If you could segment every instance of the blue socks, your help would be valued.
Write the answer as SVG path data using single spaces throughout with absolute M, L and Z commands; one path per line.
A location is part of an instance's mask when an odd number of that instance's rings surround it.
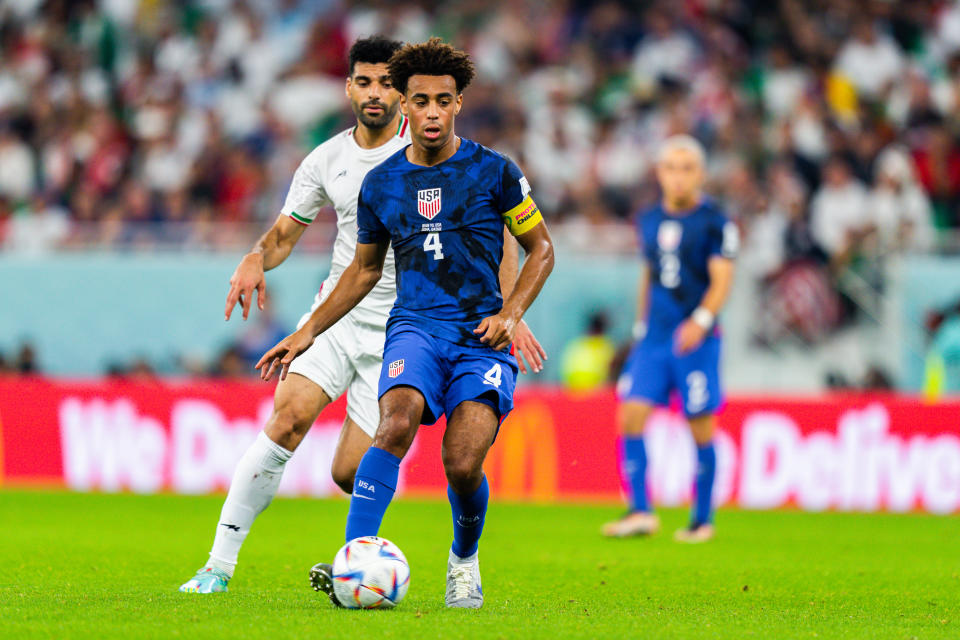
M 716 454 L 714 444 L 711 442 L 705 445 L 697 446 L 697 466 L 695 480 L 695 492 L 694 501 L 693 524 L 697 525 L 711 522 L 712 516 L 712 495 L 716 472 Z
M 461 558 L 467 558 L 475 554 L 478 549 L 478 542 L 481 536 L 489 497 L 489 488 L 487 480 L 484 474 L 480 487 L 470 495 L 458 495 L 449 485 L 447 492 L 452 511 L 454 535 L 454 539 L 451 549 L 454 554 Z
M 647 458 L 645 444 L 642 436 L 625 436 L 622 441 L 623 451 L 623 472 L 628 482 L 630 489 L 630 507 L 632 511 L 650 512 L 647 493 L 646 484 Z
M 395 492 L 399 473 L 400 458 L 380 448 L 372 447 L 363 455 L 355 475 L 354 487 L 346 525 L 346 540 L 350 541 L 358 537 L 377 535 L 385 512 Z

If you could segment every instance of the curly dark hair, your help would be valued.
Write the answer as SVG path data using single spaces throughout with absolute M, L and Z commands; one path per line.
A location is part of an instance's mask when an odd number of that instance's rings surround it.
M 351 47 L 349 53 L 349 75 L 353 75 L 356 63 L 367 63 L 372 64 L 387 63 L 394 54 L 404 46 L 403 42 L 389 39 L 381 35 L 375 35 L 370 37 L 357 40 Z
M 391 57 L 388 67 L 394 88 L 402 94 L 406 93 L 409 78 L 414 75 L 450 76 L 454 78 L 458 95 L 468 86 L 475 75 L 475 67 L 468 54 L 444 42 L 440 38 L 434 37 L 423 43 L 405 45 Z

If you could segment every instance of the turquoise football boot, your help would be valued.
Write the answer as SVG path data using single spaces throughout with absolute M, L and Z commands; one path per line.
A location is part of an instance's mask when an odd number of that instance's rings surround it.
M 221 570 L 213 567 L 204 567 L 197 571 L 196 575 L 188 581 L 179 587 L 179 591 L 185 593 L 196 593 L 205 594 L 228 591 L 227 585 L 231 577 Z

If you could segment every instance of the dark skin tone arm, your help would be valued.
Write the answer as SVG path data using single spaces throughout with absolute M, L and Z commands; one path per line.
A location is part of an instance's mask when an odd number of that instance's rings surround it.
M 541 290 L 554 265 L 554 253 L 552 241 L 545 224 L 542 223 L 516 238 L 525 251 L 526 259 L 515 286 L 498 314 L 483 319 L 474 331 L 482 342 L 497 350 L 505 349 L 513 340 L 523 315 Z
M 353 261 L 344 271 L 330 295 L 313 313 L 303 326 L 267 352 L 254 367 L 260 370 L 262 380 L 270 380 L 274 373 L 279 369 L 281 380 L 285 379 L 290 363 L 311 345 L 315 337 L 332 326 L 358 304 L 374 287 L 381 277 L 384 263 L 389 246 L 389 239 L 375 244 L 366 244 L 358 243 Z
M 250 252 L 244 256 L 231 278 L 225 309 L 225 320 L 229 320 L 235 305 L 239 303 L 242 309 L 242 319 L 247 320 L 253 299 L 253 292 L 257 291 L 257 306 L 262 312 L 266 298 L 265 272 L 274 268 L 283 262 L 290 254 L 306 228 L 284 215 L 280 215 L 272 226 L 258 241 Z
M 535 373 L 541 371 L 543 367 L 543 361 L 547 359 L 546 353 L 526 323 L 522 319 L 518 326 L 513 343 L 516 350 L 518 368 L 523 375 L 528 373 L 527 367 Z M 519 264 L 518 243 L 505 227 L 503 253 L 499 274 L 499 280 L 503 297 L 507 300 L 512 292 L 516 282 Z

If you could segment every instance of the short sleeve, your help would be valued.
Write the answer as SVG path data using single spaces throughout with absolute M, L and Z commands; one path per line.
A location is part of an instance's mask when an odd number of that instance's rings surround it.
M 390 239 L 390 234 L 374 211 L 367 203 L 376 200 L 375 195 L 371 191 L 366 178 L 365 178 L 358 196 L 357 208 L 358 244 L 376 244 Z
M 506 226 L 513 236 L 519 236 L 537 226 L 542 220 L 542 216 L 537 206 L 530 195 L 530 185 L 518 166 L 509 159 L 504 159 L 500 183 L 500 191 L 498 199 L 499 210 Z
M 286 197 L 281 213 L 303 225 L 309 225 L 316 217 L 319 211 L 324 207 L 332 204 L 325 190 L 316 161 L 314 153 L 306 157 L 296 171 Z
M 729 259 L 735 259 L 739 251 L 740 240 L 739 237 L 739 231 L 736 225 L 725 217 L 721 215 L 712 223 L 710 228 L 708 254 L 711 256 L 718 256 Z

